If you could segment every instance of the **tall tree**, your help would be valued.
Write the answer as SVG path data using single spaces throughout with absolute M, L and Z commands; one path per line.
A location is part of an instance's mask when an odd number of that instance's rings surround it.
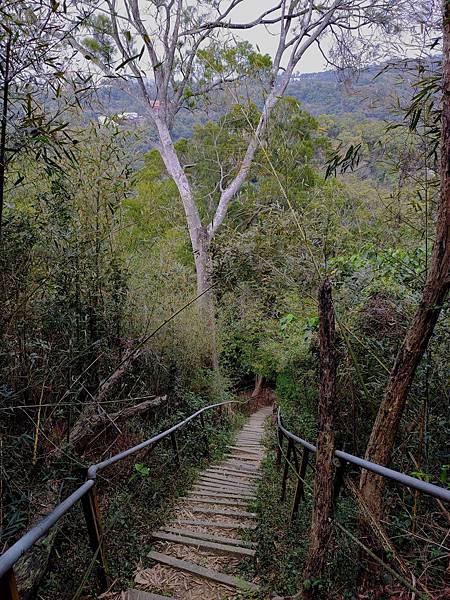
M 331 532 L 331 525 L 333 490 L 334 421 L 333 415 L 336 392 L 336 361 L 335 338 L 335 322 L 330 281 L 325 280 L 319 289 L 320 343 L 320 385 L 318 415 L 318 431 L 316 465 L 316 471 L 314 483 L 314 505 L 311 529 L 311 541 L 304 573 L 305 587 L 303 597 L 310 598 L 317 596 L 317 589 L 313 584 L 314 580 L 319 580 L 324 569 Z
M 437 209 L 435 238 L 430 266 L 419 305 L 410 323 L 401 346 L 396 357 L 370 437 L 366 451 L 366 459 L 384 465 L 390 461 L 400 423 L 417 367 L 422 359 L 448 294 L 450 286 L 450 0 L 443 0 L 442 8 L 443 54 L 442 109 L 441 156 L 440 172 L 441 180 L 439 205 Z M 383 478 L 363 470 L 360 481 L 360 486 L 366 503 L 376 515 L 380 515 L 382 510 Z
M 176 184 L 183 206 L 195 261 L 198 291 L 202 296 L 203 317 L 208 326 L 215 363 L 214 318 L 213 296 L 211 290 L 211 242 L 226 216 L 230 203 L 245 182 L 261 138 L 265 131 L 272 111 L 279 97 L 283 96 L 293 73 L 310 47 L 319 42 L 327 32 L 342 46 L 349 42 L 349 37 L 367 27 L 389 29 L 389 21 L 386 17 L 391 9 L 398 15 L 398 1 L 388 0 L 327 0 L 318 4 L 312 0 L 280 0 L 248 22 L 238 22 L 236 15 L 246 0 L 210 1 L 189 3 L 184 0 L 153 0 L 144 9 L 138 0 L 101 0 L 95 5 L 101 13 L 89 19 L 92 36 L 81 42 L 73 36 L 71 44 L 76 48 L 107 77 L 120 77 L 119 83 L 128 93 L 137 98 L 154 123 L 159 139 L 159 149 L 167 171 Z M 177 113 L 184 108 L 192 108 L 196 102 L 256 71 L 264 84 L 263 105 L 260 117 L 247 141 L 247 146 L 237 169 L 228 177 L 216 182 L 220 192 L 212 219 L 207 223 L 203 223 L 192 188 L 175 147 L 172 129 Z M 272 57 L 263 56 L 244 43 L 236 43 L 233 34 L 257 27 L 268 27 L 277 37 L 277 46 Z

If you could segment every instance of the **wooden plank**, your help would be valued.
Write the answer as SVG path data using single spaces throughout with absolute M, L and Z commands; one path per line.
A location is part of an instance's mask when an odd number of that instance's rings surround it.
M 232 467 L 225 462 L 218 465 L 211 466 L 210 468 L 205 470 L 205 472 L 212 471 L 217 471 L 230 470 L 236 475 L 240 477 L 256 478 L 260 476 L 257 470 L 252 468 L 243 470 Z
M 230 449 L 240 452 L 252 455 L 262 456 L 264 454 L 263 453 L 260 448 L 251 447 L 247 446 L 239 445 L 241 446 L 228 445 L 227 448 Z
M 205 508 L 195 507 L 190 510 L 194 513 L 211 514 L 226 516 L 236 517 L 251 518 L 253 519 L 257 517 L 256 513 L 249 512 L 243 511 L 235 511 L 223 509 L 211 509 Z
M 210 479 L 226 481 L 242 487 L 250 487 L 250 488 L 255 486 L 255 480 L 248 480 L 248 481 L 237 478 L 231 475 L 227 476 L 226 474 L 219 475 L 215 474 L 201 474 L 199 479 Z
M 245 464 L 237 459 L 233 459 L 228 462 L 225 466 L 229 466 L 229 467 L 238 469 L 242 469 L 242 472 L 253 474 L 258 474 L 259 472 L 259 466 L 258 464 L 255 468 L 251 467 L 250 471 L 245 470 L 249 465 L 250 464 Z
M 249 491 L 242 490 L 242 488 L 236 488 L 228 487 L 220 486 L 219 484 L 203 483 L 194 487 L 192 491 L 199 494 L 202 490 L 206 491 L 215 492 L 218 494 L 230 492 L 240 493 L 243 497 L 248 498 L 252 498 L 256 495 Z
M 241 470 L 235 469 L 231 467 L 221 466 L 223 467 L 215 467 L 205 471 L 205 473 L 209 472 L 213 473 L 222 474 L 228 474 L 235 475 L 242 479 L 247 479 L 250 481 L 260 480 L 260 476 L 256 473 L 250 472 L 242 472 Z
M 163 596 L 139 590 L 133 589 L 129 589 L 125 592 L 125 596 L 124 600 L 177 600 L 173 597 Z
M 255 550 L 243 547 L 213 542 L 165 532 L 163 531 L 158 531 L 151 534 L 155 539 L 190 546 L 194 546 L 200 549 L 212 550 L 216 552 L 231 554 L 239 556 L 248 556 L 252 557 L 255 556 Z
M 201 531 L 196 531 L 188 529 L 177 528 L 173 527 L 162 527 L 161 529 L 167 532 L 185 536 L 193 538 L 216 542 L 225 544 L 229 544 L 237 546 L 246 547 L 256 547 L 256 543 L 250 541 L 239 539 L 213 534 L 208 533 Z
M 196 491 L 195 494 L 200 496 L 217 498 L 230 499 L 247 500 L 256 499 L 255 495 L 249 496 L 251 495 L 244 495 L 237 493 L 236 494 L 232 493 L 225 493 L 214 491 Z
M 208 481 L 218 483 L 224 483 L 233 485 L 234 487 L 238 487 L 243 489 L 250 490 L 255 487 L 255 482 L 247 482 L 239 480 L 223 475 L 202 475 L 199 479 L 199 481 Z
M 244 500 L 256 498 L 255 492 L 251 491 L 247 491 L 240 488 L 231 488 L 223 484 L 221 485 L 217 483 L 212 484 L 210 483 L 200 483 L 191 490 L 197 494 L 200 494 L 208 496 L 215 496 L 222 495 L 226 498 L 236 498 L 240 500 Z M 203 494 L 203 492 L 207 492 L 207 494 Z
M 219 489 L 224 492 L 235 493 L 240 493 L 245 496 L 254 495 L 255 491 L 255 488 L 239 486 L 231 483 L 227 485 L 227 481 L 223 481 L 208 479 L 202 479 L 196 484 L 195 488 L 208 487 L 212 487 L 216 489 Z
M 223 461 L 220 465 L 226 467 L 228 466 L 234 468 L 238 468 L 242 473 L 257 474 L 258 474 L 259 468 L 256 466 L 249 464 L 244 464 L 241 460 L 236 466 L 236 459 L 228 459 L 227 461 Z
M 229 454 L 225 454 L 229 462 L 237 462 L 243 468 L 250 470 L 256 471 L 259 465 L 260 459 L 255 459 L 245 456 L 234 454 L 227 453 Z
M 243 461 L 247 461 L 251 463 L 261 462 L 260 461 L 260 457 L 255 457 L 252 455 L 247 455 L 232 453 L 233 454 L 228 453 L 224 456 Z
M 233 499 L 225 500 L 214 498 L 206 497 L 208 498 L 203 498 L 195 496 L 188 496 L 182 499 L 188 503 L 192 502 L 194 503 L 219 505 L 232 506 L 239 506 L 246 507 L 251 500 L 247 502 L 242 501 Z
M 222 479 L 226 479 L 227 482 L 231 482 L 239 484 L 243 484 L 243 485 L 254 489 L 259 484 L 260 478 L 251 478 L 243 477 L 238 479 L 234 479 L 237 475 L 233 473 L 230 473 L 226 471 L 219 471 L 215 472 L 212 472 L 204 475 L 204 477 L 216 478 L 219 477 Z M 230 479 L 231 476 L 233 479 Z
M 192 573 L 196 575 L 222 584 L 234 588 L 251 591 L 258 591 L 258 587 L 254 584 L 245 580 L 218 572 L 187 561 L 182 560 L 157 552 L 150 552 L 148 557 L 160 563 L 185 571 Z
M 223 529 L 230 529 L 243 530 L 248 529 L 253 530 L 257 527 L 255 525 L 246 524 L 235 522 L 213 521 L 207 520 L 183 519 L 179 519 L 175 524 L 206 527 L 211 527 Z
M 217 496 L 226 493 L 234 493 L 235 495 L 239 495 L 244 499 L 252 499 L 256 496 L 254 494 L 245 492 L 245 493 L 240 490 L 232 490 L 228 488 L 219 487 L 217 486 L 203 484 L 205 485 L 197 486 L 191 491 L 195 494 L 201 495 L 204 490 L 208 492 L 213 493 Z
M 223 475 L 209 474 L 200 476 L 199 480 L 212 482 L 219 483 L 224 483 L 228 484 L 245 489 L 250 490 L 255 487 L 255 481 L 248 481 L 235 479 L 224 474 Z

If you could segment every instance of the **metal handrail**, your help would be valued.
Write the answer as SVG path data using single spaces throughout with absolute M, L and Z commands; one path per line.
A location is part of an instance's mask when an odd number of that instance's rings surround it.
M 86 481 L 69 496 L 58 505 L 36 525 L 32 528 L 0 556 L 0 579 L 8 573 L 23 554 L 27 551 L 53 527 L 76 503 L 84 498 L 88 492 L 92 492 L 96 482 L 96 477 L 98 472 L 115 463 L 141 450 L 158 442 L 186 425 L 195 418 L 208 410 L 233 403 L 245 404 L 249 401 L 231 400 L 225 402 L 209 405 L 197 411 L 185 419 L 170 428 L 135 446 L 115 455 L 104 461 L 90 466 L 87 471 Z
M 383 477 L 405 486 L 427 494 L 443 501 L 450 502 L 450 491 L 437 485 L 426 482 L 419 479 L 369 461 L 340 450 L 335 450 L 335 456 L 344 461 L 375 473 Z M 281 412 L 279 408 L 277 418 L 278 428 L 286 437 L 296 443 L 300 444 L 310 452 L 316 453 L 316 446 L 297 436 L 285 428 L 282 422 Z

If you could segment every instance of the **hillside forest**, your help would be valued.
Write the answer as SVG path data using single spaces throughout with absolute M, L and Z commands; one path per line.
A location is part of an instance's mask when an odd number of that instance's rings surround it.
M 239 400 L 180 432 L 178 446 L 183 464 L 175 463 L 170 442 L 161 442 L 150 452 L 131 456 L 97 478 L 97 498 L 102 514 L 110 582 L 107 591 L 99 586 L 80 502 L 13 565 L 19 596 L 8 595 L 0 572 L 0 599 L 81 600 L 121 598 L 120 592 L 132 587 L 152 545 L 151 532 L 169 517 L 177 501 L 207 462 L 198 445 L 204 436 L 213 461 L 222 457 L 257 400 L 274 407 L 266 425 L 265 454 L 255 507 L 257 558 L 240 563 L 242 578 L 258 582 L 260 595 L 228 595 L 232 598 L 417 599 L 443 600 L 450 597 L 450 506 L 446 502 L 334 458 L 335 448 L 447 490 L 450 483 L 450 342 L 450 5 L 448 1 L 340 0 L 287 0 L 253 3 L 248 0 L 4 0 L 0 4 L 0 554 L 4 552 L 84 482 L 88 467 L 154 436 L 207 405 Z M 295 518 L 291 514 L 297 479 L 291 474 L 283 484 L 282 453 L 276 433 L 277 410 L 288 430 L 318 447 L 313 467 L 305 474 L 303 498 Z M 303 63 L 314 48 L 325 70 L 305 74 Z M 247 41 L 247 30 L 260 31 L 261 45 Z

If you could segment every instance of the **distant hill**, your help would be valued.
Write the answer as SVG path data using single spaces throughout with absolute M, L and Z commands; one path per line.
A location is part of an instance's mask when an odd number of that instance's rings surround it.
M 413 84 L 417 77 L 417 69 L 412 61 L 407 68 L 386 68 L 382 65 L 371 67 L 357 74 L 350 74 L 335 70 L 297 75 L 292 80 L 288 87 L 287 94 L 299 100 L 305 110 L 316 116 L 323 115 L 338 117 L 351 114 L 356 120 L 371 119 L 395 119 L 394 110 L 398 103 L 399 98 L 404 102 L 412 95 Z M 136 120 L 141 127 L 153 129 L 141 105 L 110 83 L 98 89 L 96 96 L 97 100 L 91 103 L 85 114 L 86 119 L 98 120 L 103 115 L 109 115 L 134 112 L 143 117 Z M 177 118 L 174 132 L 176 137 L 189 137 L 195 124 L 218 118 L 229 105 L 229 101 L 216 103 L 217 107 L 206 113 L 202 111 L 181 111 Z M 439 56 L 429 66 L 436 68 Z M 128 123 L 129 128 L 134 128 L 133 123 Z M 149 147 L 153 144 L 149 138 Z
M 303 74 L 295 77 L 291 82 L 286 92 L 301 102 L 305 110 L 316 116 L 322 114 L 338 116 L 349 113 L 356 113 L 360 118 L 392 119 L 392 110 L 397 104 L 397 98 L 404 100 L 411 95 L 413 82 L 415 77 L 414 71 L 410 72 L 402 70 L 392 69 L 383 71 L 381 66 L 375 66 L 353 76 L 344 74 L 335 70 L 315 73 Z

